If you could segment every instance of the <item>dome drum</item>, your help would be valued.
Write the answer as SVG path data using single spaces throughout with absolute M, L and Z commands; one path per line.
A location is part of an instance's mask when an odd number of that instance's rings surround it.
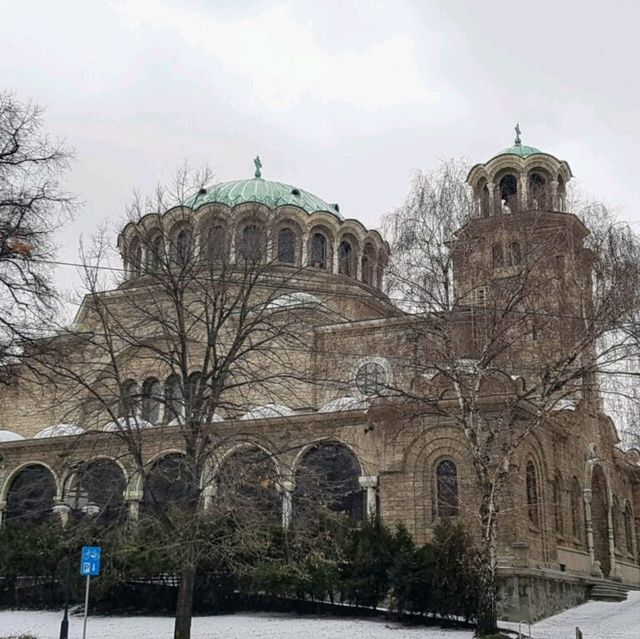
M 118 242 L 128 280 L 159 269 L 164 258 L 179 268 L 191 260 L 203 261 L 257 259 L 268 264 L 313 268 L 324 272 L 344 275 L 374 288 L 382 289 L 384 270 L 388 262 L 389 248 L 377 231 L 368 230 L 357 220 L 341 218 L 335 205 L 330 205 L 300 189 L 257 178 L 220 185 L 189 200 L 187 205 L 173 208 L 163 215 L 151 214 L 127 225 L 120 235 Z

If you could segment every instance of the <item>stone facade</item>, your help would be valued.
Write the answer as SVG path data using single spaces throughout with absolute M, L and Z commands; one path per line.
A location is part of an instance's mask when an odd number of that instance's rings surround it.
M 251 235 L 264 249 L 271 276 L 287 279 L 278 305 L 295 306 L 300 314 L 306 348 L 294 348 L 280 359 L 280 365 L 297 373 L 295 383 L 282 387 L 265 383 L 208 426 L 216 461 L 206 470 L 209 477 L 235 451 L 250 446 L 269 452 L 278 472 L 283 525 L 290 523 L 297 474 L 307 452 L 326 441 L 342 445 L 357 462 L 364 509 L 370 516 L 377 512 L 388 525 L 404 524 L 419 543 L 427 540 L 443 506 L 437 492 L 456 483 L 455 515 L 464 518 L 472 532 L 479 534 L 477 507 L 479 494 L 467 442 L 458 424 L 439 413 L 413 413 L 378 388 L 409 388 L 415 381 L 417 364 L 437 356 L 438 346 L 427 332 L 416 332 L 416 318 L 400 311 L 381 290 L 390 249 L 379 234 L 352 220 L 343 220 L 332 204 L 311 212 L 290 203 L 229 201 L 213 196 L 128 225 L 118 239 L 127 275 L 118 288 L 103 295 L 118 317 L 127 318 L 134 299 L 139 308 L 158 299 L 144 269 L 153 268 L 155 238 L 169 238 L 177 260 L 220 250 L 232 261 L 246 249 L 242 242 Z M 637 532 L 640 525 L 640 454 L 621 451 L 615 427 L 602 410 L 595 390 L 586 382 L 518 448 L 499 526 L 499 551 L 503 617 L 533 619 L 584 600 L 589 585 L 602 576 L 640 586 Z M 454 278 L 458 289 L 468 291 L 470 309 L 461 313 L 455 334 L 461 357 L 474 357 L 473 307 L 482 288 L 479 307 L 496 279 L 508 276 L 524 248 L 561 236 L 562 293 L 545 291 L 547 315 L 570 318 L 587 303 L 590 280 L 584 226 L 565 209 L 565 186 L 571 177 L 568 165 L 545 153 L 519 145 L 474 168 L 468 176 L 477 207 L 460 237 L 474 237 L 454 258 Z M 92 459 L 114 459 L 124 475 L 124 497 L 134 518 L 144 498 L 144 488 L 134 463 L 114 433 L 103 431 L 107 416 L 87 412 L 83 422 L 74 411 L 73 383 L 65 379 L 50 385 L 24 370 L 18 383 L 0 392 L 0 515 L 6 508 L 19 473 L 38 465 L 52 477 L 51 505 L 64 516 L 77 462 Z M 565 335 L 576 329 L 562 319 L 544 329 L 545 338 L 509 350 L 500 361 L 510 373 L 492 381 L 501 394 L 524 382 L 533 365 L 543 363 L 550 349 L 564 349 Z M 159 409 L 154 426 L 140 432 L 146 463 L 183 451 L 184 439 L 164 408 Z M 142 386 L 145 379 L 163 380 L 167 372 L 123 345 L 122 364 L 124 375 Z M 86 299 L 73 325 L 77 332 L 90 331 L 98 320 L 90 299 Z M 264 186 L 246 181 L 223 191 L 260 193 Z M 210 228 L 223 238 L 220 247 L 207 242 Z M 84 433 L 60 425 L 72 418 Z M 205 489 L 205 503 L 217 497 Z M 543 268 L 558 269 L 559 259 Z M 493 279 L 484 289 L 487 270 Z M 72 335 L 64 338 L 75 349 Z

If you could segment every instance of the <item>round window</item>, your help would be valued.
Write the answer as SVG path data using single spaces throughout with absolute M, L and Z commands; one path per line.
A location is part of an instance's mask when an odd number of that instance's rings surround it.
M 356 386 L 361 393 L 368 396 L 375 395 L 382 393 L 386 387 L 387 383 L 387 374 L 385 368 L 381 365 L 375 362 L 368 362 L 360 367 L 356 374 Z

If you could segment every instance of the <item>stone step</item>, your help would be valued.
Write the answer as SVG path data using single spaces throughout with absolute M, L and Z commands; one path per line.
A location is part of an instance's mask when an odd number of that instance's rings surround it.
M 628 588 L 616 582 L 604 582 L 596 583 L 591 589 L 589 593 L 588 598 L 592 600 L 607 601 L 614 601 L 618 602 L 625 601 L 627 597 Z

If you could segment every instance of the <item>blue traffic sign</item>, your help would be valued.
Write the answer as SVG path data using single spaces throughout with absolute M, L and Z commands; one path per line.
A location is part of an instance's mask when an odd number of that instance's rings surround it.
M 101 547 L 84 546 L 82 549 L 81 559 L 80 574 L 83 576 L 98 576 L 100 572 Z

